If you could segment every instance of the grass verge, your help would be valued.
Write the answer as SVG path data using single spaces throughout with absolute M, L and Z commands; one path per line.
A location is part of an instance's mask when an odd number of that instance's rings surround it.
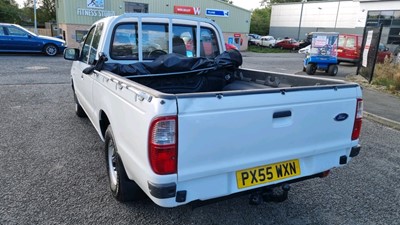
M 400 62 L 396 63 L 390 62 L 392 60 L 386 60 L 385 58 L 385 62 L 381 64 L 376 64 L 375 67 L 374 76 L 372 82 L 372 84 L 385 86 L 387 90 L 391 92 L 391 93 L 398 94 L 400 93 Z

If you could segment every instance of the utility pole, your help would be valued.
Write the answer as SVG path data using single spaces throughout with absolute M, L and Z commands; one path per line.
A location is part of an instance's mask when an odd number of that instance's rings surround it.
M 34 2 L 34 7 L 33 5 L 34 9 L 34 33 L 37 34 L 38 34 L 37 27 L 37 23 L 36 8 L 36 2 L 37 0 L 32 1 Z
M 300 34 L 301 26 L 302 22 L 303 12 L 304 3 L 308 1 L 306 0 L 302 0 L 301 2 L 302 6 L 301 4 L 301 9 L 299 23 L 298 29 L 297 40 L 300 40 Z

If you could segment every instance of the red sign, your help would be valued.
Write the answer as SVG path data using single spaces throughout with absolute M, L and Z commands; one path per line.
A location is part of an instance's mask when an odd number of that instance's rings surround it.
M 179 14 L 185 14 L 196 15 L 200 15 L 200 7 L 183 6 L 174 6 L 174 13 Z
M 241 34 L 240 33 L 236 33 L 235 32 L 234 37 L 241 37 Z

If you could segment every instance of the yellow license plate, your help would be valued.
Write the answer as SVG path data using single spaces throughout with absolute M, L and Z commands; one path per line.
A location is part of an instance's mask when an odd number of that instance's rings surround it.
M 300 168 L 299 159 L 293 160 L 266 165 L 247 169 L 238 171 L 236 171 L 236 175 L 237 185 L 239 189 L 253 186 L 266 183 L 283 179 L 300 175 L 301 173 Z

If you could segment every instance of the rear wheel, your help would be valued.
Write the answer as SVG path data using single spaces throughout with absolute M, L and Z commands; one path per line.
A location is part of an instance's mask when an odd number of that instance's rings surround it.
M 141 199 L 144 195 L 142 191 L 138 185 L 133 181 L 129 179 L 126 172 L 122 161 L 118 152 L 117 146 L 114 138 L 112 129 L 110 124 L 106 130 L 105 137 L 105 155 L 107 166 L 108 175 L 110 184 L 110 188 L 113 196 L 120 202 L 125 202 L 137 200 Z
M 317 66 L 315 64 L 309 63 L 308 65 L 307 63 L 306 72 L 306 73 L 310 75 L 314 75 L 317 69 Z
M 338 68 L 337 65 L 332 65 L 334 64 L 330 65 L 329 64 L 328 70 L 328 74 L 332 76 L 336 76 L 338 72 Z

